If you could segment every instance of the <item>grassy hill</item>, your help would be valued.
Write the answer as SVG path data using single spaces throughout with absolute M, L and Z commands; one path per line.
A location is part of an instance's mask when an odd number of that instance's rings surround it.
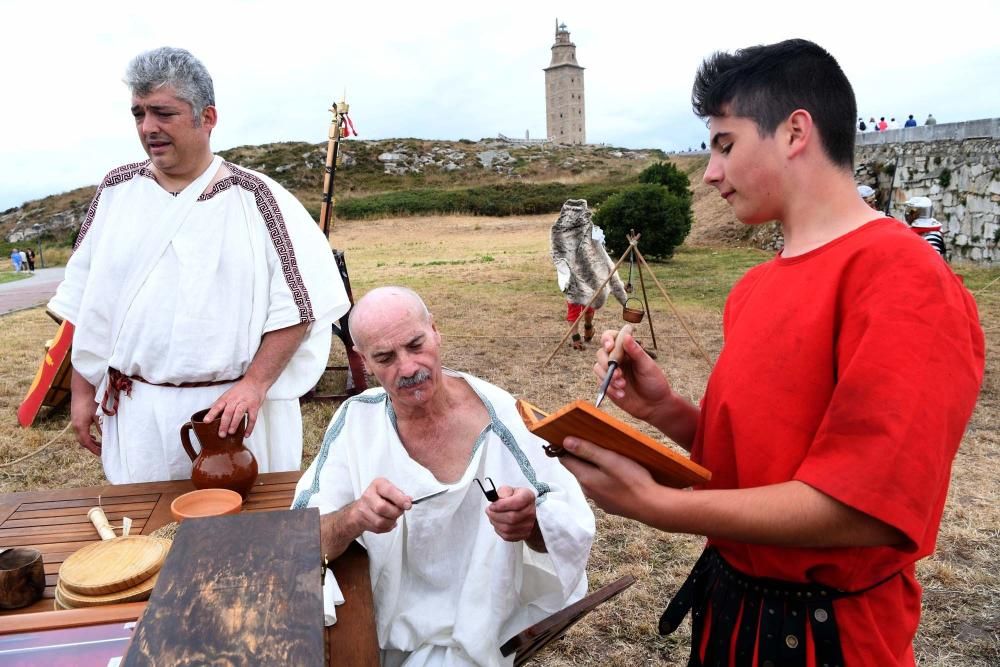
M 622 186 L 635 182 L 637 174 L 652 162 L 670 159 L 691 177 L 695 194 L 695 243 L 743 242 L 738 233 L 699 232 L 699 210 L 717 228 L 736 223 L 713 189 L 700 185 L 707 157 L 696 154 L 668 156 L 658 149 L 636 150 L 597 145 L 569 146 L 546 144 L 519 144 L 490 139 L 452 142 L 406 138 L 375 141 L 346 140 L 341 145 L 342 162 L 336 171 L 336 218 L 368 218 L 439 212 L 461 212 L 484 215 L 524 214 L 554 212 L 566 198 L 583 197 L 597 203 Z M 96 190 L 96 184 L 28 202 L 0 214 L 0 252 L 20 244 L 36 244 L 40 236 L 52 260 L 60 256 L 58 249 L 71 245 Z M 256 146 L 242 146 L 219 152 L 228 161 L 269 175 L 296 195 L 315 219 L 319 217 L 327 143 L 283 142 Z

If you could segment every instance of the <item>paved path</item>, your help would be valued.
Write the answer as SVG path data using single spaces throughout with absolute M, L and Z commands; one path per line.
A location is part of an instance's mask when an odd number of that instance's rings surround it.
M 27 278 L 7 283 L 0 284 L 0 315 L 30 307 L 45 304 L 55 292 L 58 285 L 63 279 L 64 267 L 37 269 L 33 275 Z

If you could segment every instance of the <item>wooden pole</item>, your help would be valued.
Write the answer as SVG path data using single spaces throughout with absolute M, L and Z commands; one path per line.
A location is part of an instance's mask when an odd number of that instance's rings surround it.
M 329 237 L 334 199 L 335 170 L 339 154 L 339 147 L 343 132 L 343 116 L 348 113 L 349 106 L 343 98 L 340 103 L 334 103 L 330 109 L 333 115 L 328 135 L 328 142 L 320 217 L 320 224 L 323 230 L 324 236 Z
M 638 269 L 639 279 L 643 297 L 643 301 L 652 339 L 653 349 L 658 350 L 655 333 L 652 320 L 652 314 L 648 302 L 646 289 L 644 283 L 642 266 L 639 264 Z
M 666 300 L 669 306 L 679 321 L 691 340 L 697 348 L 710 368 L 713 366 L 712 361 L 682 317 L 664 288 L 640 252 L 636 249 L 635 251 L 641 263 L 650 273 L 652 278 Z
M 604 288 L 616 272 L 619 266 L 630 252 L 634 249 L 640 235 L 637 235 L 629 239 L 629 247 L 613 267 L 606 278 L 595 292 L 594 295 L 581 312 L 562 338 L 542 364 L 542 367 L 546 367 L 556 353 L 568 338 L 583 316 L 585 311 L 594 303 Z

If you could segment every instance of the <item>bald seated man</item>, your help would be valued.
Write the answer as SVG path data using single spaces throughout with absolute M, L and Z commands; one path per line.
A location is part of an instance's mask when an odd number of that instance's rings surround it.
M 292 508 L 317 507 L 321 513 L 322 549 L 333 560 L 355 539 L 368 551 L 382 663 L 385 667 L 437 665 L 510 665 L 514 659 L 499 655 L 502 643 L 527 627 L 584 596 L 587 588 L 585 569 L 595 530 L 595 519 L 574 477 L 543 451 L 543 441 L 528 432 L 517 413 L 513 396 L 490 383 L 441 366 L 441 337 L 424 302 L 414 291 L 397 286 L 373 289 L 353 307 L 349 323 L 356 349 L 382 385 L 345 401 L 333 417 L 317 457 L 299 482 Z M 483 492 L 493 490 L 497 490 L 492 503 Z

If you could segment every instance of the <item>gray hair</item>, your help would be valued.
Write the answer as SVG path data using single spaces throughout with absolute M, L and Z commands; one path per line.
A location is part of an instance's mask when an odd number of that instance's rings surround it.
M 212 79 L 204 65 L 187 50 L 169 47 L 161 47 L 138 55 L 132 60 L 127 68 L 124 81 L 133 95 L 144 97 L 164 86 L 172 86 L 177 97 L 191 105 L 196 127 L 201 125 L 201 113 L 206 106 L 215 106 L 214 89 Z

